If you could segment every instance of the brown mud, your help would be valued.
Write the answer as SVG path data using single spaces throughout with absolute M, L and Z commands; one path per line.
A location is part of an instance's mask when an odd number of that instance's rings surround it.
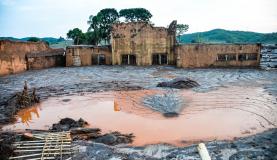
M 197 153 L 190 147 L 182 147 L 202 141 L 211 141 L 207 145 L 212 155 L 226 160 L 226 156 L 232 159 L 266 157 L 263 159 L 272 159 L 277 158 L 273 151 L 276 146 L 276 129 L 269 128 L 276 128 L 277 76 L 276 71 L 267 71 L 252 69 L 179 69 L 172 67 L 146 67 L 103 66 L 99 67 L 57 68 L 35 71 L 29 71 L 24 73 L 0 77 L 0 124 L 8 124 L 12 119 L 10 99 L 22 89 L 22 82 L 27 81 L 32 88 L 37 88 L 36 92 L 42 102 L 36 106 L 18 111 L 16 123 L 6 126 L 2 129 L 13 131 L 28 128 L 48 128 L 54 123 L 65 117 L 70 117 L 77 119 L 81 117 L 87 120 L 91 127 L 100 127 L 104 134 L 115 130 L 124 133 L 134 133 L 135 137 L 132 145 L 141 147 L 118 148 L 112 149 L 108 146 L 99 146 L 93 143 L 93 147 L 85 142 L 81 145 L 88 147 L 85 153 L 87 157 L 93 158 L 97 157 L 101 159 L 108 153 L 112 153 L 104 159 L 123 156 L 132 159 L 144 157 L 151 159 L 163 158 L 167 159 L 176 158 L 184 154 L 193 154 L 191 159 L 197 159 Z M 188 90 L 166 89 L 160 89 L 155 86 L 160 82 L 165 82 L 177 77 L 193 79 L 201 85 Z M 165 117 L 165 113 L 171 113 L 171 111 L 177 112 L 177 117 Z M 166 108 L 172 101 L 177 102 L 175 107 Z M 161 143 L 168 143 L 179 147 L 168 146 L 161 145 Z M 146 144 L 157 144 L 158 147 L 153 147 Z M 237 137 L 246 137 L 237 140 Z M 153 153 L 162 153 L 159 156 Z M 223 142 L 221 140 L 234 140 Z M 136 153 L 142 152 L 141 156 Z M 149 97 L 159 97 L 147 99 Z

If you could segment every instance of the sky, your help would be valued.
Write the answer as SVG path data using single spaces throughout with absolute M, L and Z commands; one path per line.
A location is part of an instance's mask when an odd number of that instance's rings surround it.
M 65 37 L 68 30 L 75 28 L 80 28 L 85 33 L 88 27 L 87 20 L 90 15 L 96 15 L 102 8 L 114 8 L 118 10 L 126 8 L 136 8 L 140 7 L 148 9 L 153 15 L 151 21 L 157 26 L 168 26 L 172 20 L 176 20 L 180 23 L 189 25 L 189 33 L 206 31 L 219 28 L 223 29 L 234 30 L 251 31 L 265 33 L 277 32 L 277 0 L 0 0 L 0 37 L 9 36 L 20 38 L 33 36 L 40 37 Z

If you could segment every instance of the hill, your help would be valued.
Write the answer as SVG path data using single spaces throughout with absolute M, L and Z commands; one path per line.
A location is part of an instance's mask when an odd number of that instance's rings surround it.
M 65 39 L 61 37 L 59 38 L 48 37 L 44 37 L 42 38 L 38 38 L 42 41 L 44 41 L 48 42 L 50 47 L 55 48 L 64 48 L 69 45 L 72 45 L 73 43 L 73 41 L 71 40 L 65 40 Z M 26 41 L 30 38 L 32 37 L 17 38 L 11 37 L 0 37 L 0 40 L 5 40 L 5 39 L 9 40 L 18 41 Z
M 267 34 L 253 32 L 239 31 L 232 31 L 221 29 L 215 29 L 210 31 L 204 32 L 198 32 L 189 34 L 185 34 L 181 36 L 181 43 L 195 43 L 199 42 L 204 43 L 257 43 L 276 44 L 277 42 L 277 33 L 265 33 Z

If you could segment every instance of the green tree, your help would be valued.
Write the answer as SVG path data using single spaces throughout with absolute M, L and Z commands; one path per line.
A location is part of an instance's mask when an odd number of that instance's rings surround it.
M 121 16 L 119 17 L 124 17 L 126 22 L 150 22 L 150 18 L 151 20 L 152 15 L 147 9 L 141 8 L 132 8 L 128 9 L 124 9 L 120 10 L 119 15 Z
M 40 38 L 35 37 L 31 37 L 26 41 L 33 42 L 39 42 L 40 40 Z
M 177 24 L 176 29 L 176 35 L 178 39 L 179 44 L 181 41 L 181 35 L 188 31 L 189 27 L 189 25 L 185 24 Z
M 74 44 L 77 45 L 81 44 L 85 42 L 85 34 L 78 28 L 74 28 L 73 30 L 69 30 L 68 34 L 67 32 L 67 37 L 72 39 L 74 40 Z
M 85 33 L 85 35 L 86 43 L 85 41 L 86 44 L 95 45 L 99 44 L 100 41 L 98 33 L 100 32 L 90 31 L 89 31 Z
M 90 35 L 92 35 L 94 39 L 95 38 L 96 38 L 95 42 L 98 42 L 102 40 L 109 43 L 111 31 L 112 24 L 118 22 L 119 15 L 115 8 L 107 8 L 105 9 L 103 9 L 98 12 L 96 16 L 91 15 L 89 18 L 90 19 L 86 22 L 91 26 L 89 26 L 88 31 L 93 31 L 93 35 L 91 32 Z

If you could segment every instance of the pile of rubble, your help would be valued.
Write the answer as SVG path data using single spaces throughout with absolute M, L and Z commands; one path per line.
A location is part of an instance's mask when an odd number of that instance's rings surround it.
M 24 88 L 22 92 L 23 93 L 17 93 L 16 96 L 16 103 L 18 107 L 18 108 L 22 108 L 30 106 L 36 103 L 39 103 L 39 98 L 36 94 L 36 89 L 35 87 L 30 95 L 28 91 L 27 81 L 25 81 Z
M 277 45 L 264 45 L 262 48 L 261 52 L 260 67 L 263 69 L 268 69 L 277 68 Z

